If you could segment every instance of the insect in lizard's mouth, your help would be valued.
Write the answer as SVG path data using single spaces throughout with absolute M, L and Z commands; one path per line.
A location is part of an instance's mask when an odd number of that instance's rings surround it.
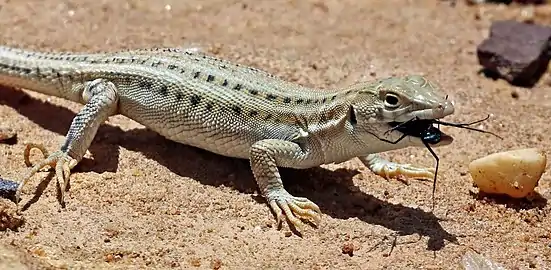
M 434 124 L 439 122 L 436 120 L 428 120 L 415 119 L 405 122 L 393 122 L 389 123 L 393 130 L 399 131 L 405 135 L 420 138 L 423 142 L 434 145 L 435 144 L 448 144 L 453 141 L 453 137 L 448 135 L 443 132 L 437 127 Z
M 439 128 L 440 125 L 456 127 L 489 134 L 493 135 L 501 139 L 501 137 L 491 132 L 472 127 L 471 126 L 489 119 L 489 114 L 486 118 L 468 123 L 458 123 L 446 122 L 436 119 L 427 120 L 415 118 L 405 122 L 390 122 L 389 124 L 391 128 L 389 132 L 396 130 L 402 133 L 406 136 L 410 136 L 420 138 L 424 144 L 430 144 L 432 145 L 442 143 L 448 144 L 454 141 L 452 137 L 442 132 Z

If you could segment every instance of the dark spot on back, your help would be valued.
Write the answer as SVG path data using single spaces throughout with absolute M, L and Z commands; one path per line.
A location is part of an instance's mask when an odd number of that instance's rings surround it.
M 211 82 L 214 81 L 215 77 L 214 76 L 209 74 L 207 77 L 207 82 Z
M 159 91 L 162 94 L 160 95 L 166 96 L 168 93 L 168 87 L 165 85 L 161 85 Z
M 214 105 L 212 105 L 214 104 L 210 102 L 208 103 L 207 103 L 206 107 L 207 111 L 210 111 L 208 112 L 212 111 Z
M 200 76 L 200 72 L 199 71 L 195 72 L 193 79 L 194 77 L 195 79 L 199 77 Z
M 167 68 L 172 70 L 178 68 L 176 67 L 178 66 L 174 65 L 171 64 L 167 66 Z
M 234 88 L 232 89 L 236 90 L 240 90 L 242 87 L 242 85 L 240 84 L 236 84 Z
M 272 115 L 271 114 L 267 114 L 264 118 L 265 122 L 266 121 L 272 118 Z
M 304 100 L 302 99 L 297 99 L 296 102 L 296 104 L 300 104 L 304 102 Z
M 223 87 L 224 85 L 224 87 L 228 85 L 228 82 L 225 78 L 222 84 Z
M 176 93 L 176 98 L 178 101 L 182 99 L 183 97 L 183 93 L 178 91 Z
M 150 89 L 152 87 L 152 83 L 148 81 L 144 80 L 140 80 L 142 81 L 139 81 L 139 87 L 143 89 Z
M 258 115 L 258 112 L 253 110 L 249 112 L 249 116 L 253 117 Z
M 201 97 L 199 95 L 195 94 L 190 97 L 190 99 L 191 105 L 195 106 L 199 104 L 201 100 Z
M 241 114 L 242 110 L 242 108 L 237 105 L 233 105 L 232 108 L 233 112 L 238 115 Z
M 283 100 L 284 103 L 290 103 L 291 102 L 291 98 L 289 97 L 285 97 Z
M 321 102 L 322 103 L 326 103 L 327 99 L 328 98 L 323 98 Z
M 331 97 L 331 100 L 334 101 L 336 99 L 337 95 L 335 95 Z
M 269 100 L 274 100 L 278 97 L 277 96 L 270 94 L 269 94 L 265 97 Z
M 256 90 L 249 90 L 249 93 L 253 95 L 257 95 L 258 93 L 258 91 Z

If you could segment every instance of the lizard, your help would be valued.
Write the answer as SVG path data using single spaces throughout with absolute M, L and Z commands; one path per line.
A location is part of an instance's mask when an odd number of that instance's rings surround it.
M 375 174 L 388 179 L 396 177 L 430 178 L 434 176 L 435 169 L 392 162 L 379 156 L 381 152 L 424 145 L 420 137 L 392 127 L 416 119 L 439 119 L 454 113 L 454 105 L 433 82 L 420 75 L 397 76 L 357 82 L 345 87 L 330 89 L 311 88 L 286 80 L 260 69 L 218 58 L 204 53 L 176 48 L 160 48 L 94 53 L 60 52 L 42 52 L 0 46 L 0 84 L 16 88 L 25 89 L 83 104 L 71 123 L 64 141 L 57 151 L 48 155 L 42 144 L 28 144 L 24 156 L 28 166 L 29 148 L 39 148 L 43 153 L 45 158 L 32 166 L 20 179 L 15 199 L 17 204 L 23 188 L 32 176 L 47 165 L 54 169 L 56 180 L 61 188 L 60 201 L 64 204 L 64 196 L 72 170 L 83 157 L 91 144 L 100 125 L 113 115 L 121 114 L 170 140 L 232 158 L 248 159 L 259 190 L 275 217 L 279 228 L 284 220 L 298 230 L 308 221 L 318 225 L 323 214 L 318 205 L 307 198 L 294 196 L 285 189 L 279 171 L 280 167 L 303 169 L 357 158 Z M 441 133 L 432 146 L 449 145 L 454 137 Z

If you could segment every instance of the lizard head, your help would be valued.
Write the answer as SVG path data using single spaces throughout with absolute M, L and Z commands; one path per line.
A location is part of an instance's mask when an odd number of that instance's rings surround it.
M 356 95 L 351 103 L 351 113 L 357 123 L 358 128 L 385 141 L 395 141 L 399 138 L 406 139 L 403 143 L 410 145 L 423 145 L 423 140 L 435 146 L 446 145 L 452 142 L 453 138 L 443 133 L 437 128 L 432 125 L 434 120 L 453 114 L 454 110 L 454 104 L 445 97 L 433 83 L 421 76 L 411 75 L 400 78 L 394 77 L 379 80 L 373 83 L 360 85 Z

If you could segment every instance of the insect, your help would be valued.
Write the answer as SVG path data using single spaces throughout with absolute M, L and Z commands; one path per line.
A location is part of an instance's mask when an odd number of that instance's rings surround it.
M 412 136 L 420 138 L 425 146 L 436 160 L 435 171 L 433 182 L 432 199 L 433 197 L 433 210 L 435 205 L 434 197 L 436 186 L 436 182 L 440 159 L 431 147 L 432 146 L 429 145 L 439 143 L 442 137 L 442 133 L 440 130 L 440 125 L 456 127 L 484 133 L 492 135 L 502 139 L 504 139 L 496 134 L 491 132 L 472 127 L 471 126 L 487 120 L 491 117 L 489 115 L 482 119 L 467 123 L 456 123 L 446 122 L 436 119 L 427 120 L 415 118 L 405 122 L 399 122 L 389 123 L 393 127 L 384 133 L 386 134 L 395 130 L 404 134 L 395 141 L 390 141 L 380 138 L 383 141 L 395 144 L 408 136 Z

